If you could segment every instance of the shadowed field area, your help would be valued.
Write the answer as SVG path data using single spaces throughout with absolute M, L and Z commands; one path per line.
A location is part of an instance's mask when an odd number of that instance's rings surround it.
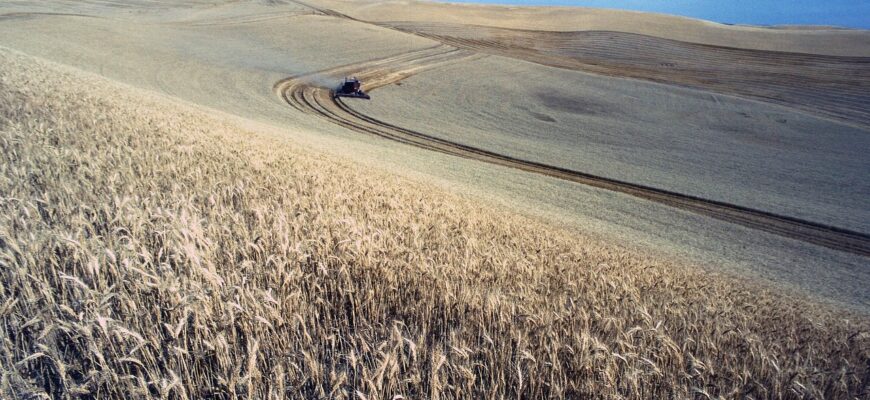
M 711 90 L 719 93 L 740 95 L 795 107 L 864 126 L 870 126 L 870 57 L 842 57 L 740 49 L 688 43 L 629 33 L 596 31 L 566 32 L 531 31 L 467 25 L 404 23 L 386 23 L 390 27 L 417 34 L 459 47 L 510 57 L 561 68 L 581 70 L 600 74 L 634 78 Z

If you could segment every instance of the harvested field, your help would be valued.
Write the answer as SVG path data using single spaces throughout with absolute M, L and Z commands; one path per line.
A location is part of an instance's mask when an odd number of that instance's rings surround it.
M 585 173 L 515 158 L 483 149 L 464 145 L 396 126 L 357 112 L 342 99 L 333 97 L 332 89 L 312 85 L 310 76 L 302 76 L 280 81 L 274 88 L 290 105 L 301 111 L 318 115 L 332 122 L 356 131 L 377 136 L 426 149 L 537 173 L 626 194 L 756 229 L 870 258 L 870 235 L 758 210 L 592 175 Z M 397 82 L 411 75 L 450 63 L 472 58 L 474 54 L 444 46 L 410 53 L 371 62 L 318 72 L 313 75 L 336 77 L 352 75 L 358 77 L 367 83 L 364 89 L 369 90 Z

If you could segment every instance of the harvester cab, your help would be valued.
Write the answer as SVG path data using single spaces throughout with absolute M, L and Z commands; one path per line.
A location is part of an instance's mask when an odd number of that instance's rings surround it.
M 345 78 L 343 82 L 334 90 L 333 94 L 334 98 L 343 97 L 359 98 L 366 99 L 370 99 L 370 96 L 368 94 L 361 90 L 361 83 L 355 76 L 350 78 Z

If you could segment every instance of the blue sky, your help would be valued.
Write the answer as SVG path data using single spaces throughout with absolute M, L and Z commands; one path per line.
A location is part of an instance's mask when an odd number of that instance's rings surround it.
M 727 23 L 761 25 L 779 25 L 788 24 L 811 25 L 830 25 L 857 28 L 870 29 L 870 0 L 474 0 L 448 0 L 456 2 L 493 3 L 501 4 L 578 6 L 635 10 L 680 15 Z

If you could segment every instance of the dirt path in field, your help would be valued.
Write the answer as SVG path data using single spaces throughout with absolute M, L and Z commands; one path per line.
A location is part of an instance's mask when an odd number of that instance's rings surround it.
M 348 102 L 333 98 L 331 89 L 317 84 L 322 81 L 333 82 L 343 76 L 355 75 L 365 82 L 364 90 L 371 90 L 399 81 L 411 75 L 445 65 L 483 57 L 480 53 L 443 45 L 359 64 L 339 67 L 312 74 L 285 79 L 277 83 L 274 89 L 288 104 L 300 111 L 317 115 L 329 121 L 358 132 L 365 133 L 425 149 L 527 171 L 626 194 L 739 225 L 818 245 L 863 256 L 870 256 L 870 235 L 813 222 L 731 204 L 696 197 L 520 159 L 438 138 L 424 133 L 399 127 L 355 111 Z

